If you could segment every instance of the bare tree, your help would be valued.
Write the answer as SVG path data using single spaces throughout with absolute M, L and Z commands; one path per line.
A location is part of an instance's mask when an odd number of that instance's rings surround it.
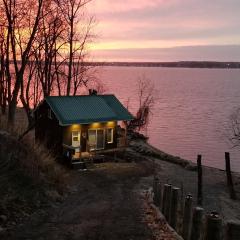
M 157 98 L 157 93 L 155 89 L 154 83 L 144 75 L 143 75 L 139 77 L 137 84 L 137 88 L 138 104 L 139 104 L 138 109 L 135 115 L 135 119 L 131 121 L 128 125 L 128 129 L 141 131 L 140 130 L 147 128 L 149 122 L 150 116 L 151 113 L 152 115 L 152 110 L 154 106 L 155 102 Z
M 7 29 L 6 28 L 5 22 L 6 20 L 5 16 L 3 13 L 3 7 L 4 6 L 0 5 L 0 47 L 0 105 L 2 112 L 2 114 L 5 114 L 6 110 L 7 102 L 7 87 L 6 74 L 5 76 L 6 70 L 5 63 L 6 49 L 6 45 L 5 34 Z
M 60 8 L 64 18 L 67 25 L 66 31 L 67 39 L 65 46 L 67 50 L 66 52 L 67 58 L 66 56 L 67 74 L 66 95 L 75 95 L 78 89 L 82 84 L 86 85 L 87 78 L 83 77 L 87 71 L 87 68 L 82 64 L 86 59 L 86 46 L 92 38 L 91 30 L 94 23 L 94 19 L 95 18 L 91 17 L 87 20 L 87 24 L 85 24 L 86 20 L 84 13 L 84 7 L 92 0 L 56 0 Z
M 57 63 L 59 62 L 58 55 L 60 55 L 60 50 L 64 43 L 63 44 L 65 25 L 63 20 L 61 17 L 60 11 L 57 5 L 52 1 L 48 2 L 44 6 L 42 10 L 42 19 L 40 27 L 40 31 L 38 33 L 36 37 L 36 43 L 33 47 L 33 51 L 34 57 L 33 61 L 35 61 L 36 67 L 36 76 L 39 80 L 41 84 L 43 95 L 44 98 L 50 95 L 53 89 L 54 82 L 59 73 L 59 68 L 61 64 Z
M 35 0 L 3 0 L 5 13 L 7 19 L 8 31 L 7 35 L 9 39 L 7 39 L 7 57 L 6 66 L 8 74 L 9 93 L 8 98 L 9 98 L 8 121 L 9 126 L 14 125 L 15 114 L 20 88 L 23 83 L 24 74 L 29 58 L 31 51 L 32 46 L 34 42 L 36 34 L 38 30 L 39 24 L 41 17 L 41 12 L 43 4 L 43 0 L 37 0 L 37 4 Z M 10 60 L 12 60 L 14 65 L 13 78 L 10 75 Z M 32 26 L 27 28 L 30 31 L 26 31 L 26 26 Z
M 236 108 L 232 114 L 231 114 L 226 131 L 227 133 L 226 132 L 227 137 L 230 142 L 233 148 L 234 147 L 239 147 L 240 145 L 240 108 Z
M 93 40 L 92 28 L 95 22 L 93 17 L 85 17 L 84 6 L 92 0 L 1 0 L 0 5 L 0 105 L 3 112 L 8 104 L 8 123 L 10 127 L 14 124 L 16 108 L 20 99 L 28 118 L 29 126 L 33 126 L 32 109 L 35 108 L 42 98 L 46 97 L 52 94 L 57 95 L 74 95 L 78 94 L 81 87 L 87 88 L 89 84 L 94 80 L 93 75 L 88 72 L 94 67 L 88 66 L 85 62 L 88 57 L 87 44 Z
M 36 65 L 34 61 L 29 61 L 27 65 L 26 70 L 24 76 L 24 80 L 21 85 L 20 98 L 27 116 L 28 122 L 28 127 L 32 127 L 34 124 L 34 119 L 32 115 L 32 110 L 33 100 L 34 102 L 36 100 L 36 96 L 33 94 L 38 94 L 40 90 L 38 87 L 37 92 L 33 91 L 35 90 L 34 86 L 36 81 L 39 79 L 34 77 L 36 68 Z

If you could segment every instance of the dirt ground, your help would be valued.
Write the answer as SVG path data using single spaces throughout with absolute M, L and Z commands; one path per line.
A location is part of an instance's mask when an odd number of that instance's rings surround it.
M 72 171 L 72 183 L 69 196 L 63 202 L 53 206 L 47 210 L 43 210 L 34 214 L 30 219 L 17 227 L 16 231 L 4 237 L 4 239 L 45 240 L 52 240 L 56 239 L 61 240 L 75 239 L 92 240 L 141 240 L 154 239 L 150 229 L 147 224 L 143 219 L 144 212 L 139 193 L 136 188 L 141 178 L 153 175 L 154 166 L 149 162 L 142 162 L 134 163 L 104 163 L 96 165 L 95 168 L 85 171 Z
M 71 174 L 69 194 L 60 202 L 54 204 L 46 209 L 39 210 L 23 223 L 17 226 L 15 230 L 9 232 L 1 239 L 12 240 L 18 239 L 23 240 L 106 240 L 171 240 L 180 239 L 167 226 L 165 220 L 161 218 L 152 205 L 151 200 L 148 196 L 150 194 L 154 175 L 158 176 L 161 183 L 169 183 L 182 189 L 182 196 L 183 200 L 187 193 L 192 193 L 196 205 L 197 183 L 197 173 L 194 165 L 190 169 L 178 159 L 171 159 L 175 164 L 169 162 L 169 156 L 165 159 L 161 159 L 161 155 L 156 152 L 153 154 L 152 150 L 147 144 L 137 143 L 129 149 L 128 158 L 124 158 L 119 162 L 108 162 L 97 164 L 85 171 L 70 170 Z M 217 211 L 223 218 L 224 222 L 228 220 L 236 220 L 240 221 L 240 175 L 236 173 L 233 174 L 234 185 L 237 194 L 238 200 L 230 200 L 228 191 L 225 172 L 217 169 L 207 167 L 203 167 L 203 206 L 206 212 Z

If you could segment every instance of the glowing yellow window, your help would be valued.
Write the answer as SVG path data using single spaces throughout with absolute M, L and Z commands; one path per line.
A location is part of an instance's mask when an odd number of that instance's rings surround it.
M 108 128 L 107 131 L 107 143 L 113 143 L 113 128 Z

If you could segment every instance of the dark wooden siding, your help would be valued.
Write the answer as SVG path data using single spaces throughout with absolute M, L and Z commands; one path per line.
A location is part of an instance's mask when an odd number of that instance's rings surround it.
M 36 141 L 41 143 L 45 145 L 48 148 L 53 150 L 57 152 L 61 152 L 62 146 L 62 128 L 59 124 L 57 119 L 53 112 L 51 112 L 52 119 L 51 117 L 51 120 L 48 116 L 48 111 L 50 108 L 46 102 L 42 103 L 35 112 L 35 123 L 36 121 L 35 130 L 35 137 Z
M 60 126 L 58 120 L 51 110 L 52 120 L 48 116 L 48 112 L 50 109 L 49 105 L 45 102 L 41 104 L 35 112 L 35 119 L 36 123 L 35 130 L 35 137 L 36 141 L 44 144 L 47 148 L 52 149 L 60 154 L 62 153 L 62 144 L 65 144 L 71 147 L 72 143 L 72 131 L 81 131 L 81 141 L 82 151 L 87 151 L 87 147 L 88 131 L 90 129 L 105 129 L 105 149 L 111 149 L 117 147 L 117 122 L 100 123 L 80 125 Z M 113 143 L 107 143 L 107 132 L 106 130 L 108 127 L 113 128 Z

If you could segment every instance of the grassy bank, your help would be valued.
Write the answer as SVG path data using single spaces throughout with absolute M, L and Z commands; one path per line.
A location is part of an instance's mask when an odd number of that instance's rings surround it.
M 27 140 L 23 142 L 18 141 L 16 137 L 5 131 L 0 131 L 0 192 L 1 196 L 0 201 L 0 224 L 1 230 L 8 229 L 16 225 L 37 210 L 45 207 L 57 201 L 61 201 L 64 193 L 67 189 L 67 181 L 69 172 L 60 165 L 56 164 L 55 160 L 48 151 L 41 146 L 35 146 Z

